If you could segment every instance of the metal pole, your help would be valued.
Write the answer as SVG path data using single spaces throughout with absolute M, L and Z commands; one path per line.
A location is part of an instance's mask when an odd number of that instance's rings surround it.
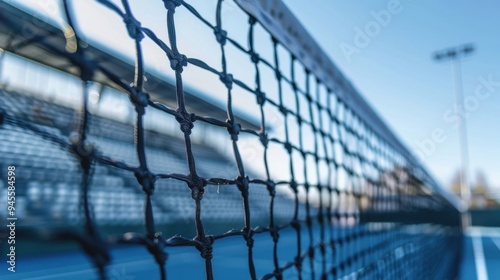
M 459 58 L 453 58 L 452 63 L 454 84 L 455 100 L 456 112 L 459 112 L 460 118 L 459 127 L 458 127 L 461 162 L 461 166 L 462 166 L 460 174 L 461 187 L 460 191 L 462 201 L 466 210 L 470 207 L 471 191 L 469 181 L 468 179 L 469 173 L 468 146 L 466 124 L 466 120 L 463 93 L 463 86 L 462 82 L 460 62 Z
M 465 229 L 471 225 L 469 211 L 471 196 L 471 192 L 468 178 L 469 174 L 468 146 L 466 126 L 466 112 L 464 104 L 463 89 L 461 73 L 460 60 L 461 57 L 472 54 L 475 49 L 473 43 L 451 48 L 434 53 L 434 58 L 436 61 L 451 60 L 452 64 L 452 72 L 454 84 L 455 100 L 455 111 L 459 116 L 459 125 L 458 130 L 461 166 L 460 171 L 460 194 L 462 205 L 462 228 Z

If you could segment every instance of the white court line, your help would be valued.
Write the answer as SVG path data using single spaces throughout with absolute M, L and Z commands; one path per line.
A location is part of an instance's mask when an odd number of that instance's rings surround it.
M 488 280 L 488 275 L 487 273 L 485 260 L 482 242 L 481 237 L 482 239 L 481 232 L 479 229 L 471 229 L 470 236 L 471 234 L 474 255 L 476 267 L 477 279 L 480 280 Z
M 495 237 L 500 238 L 500 228 L 496 228 L 480 227 L 471 227 L 465 230 L 465 235 L 468 236 L 472 236 L 473 234 L 473 232 L 477 231 L 481 232 L 481 236 L 484 237 L 491 237 L 491 238 Z

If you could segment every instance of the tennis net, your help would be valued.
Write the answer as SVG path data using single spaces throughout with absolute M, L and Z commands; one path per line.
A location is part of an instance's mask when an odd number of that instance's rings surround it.
M 182 0 L 158 0 L 166 20 L 166 33 L 142 25 L 138 15 L 141 3 L 99 0 L 99 8 L 122 21 L 135 52 L 134 73 L 125 60 L 116 59 L 84 40 L 77 4 L 63 1 L 61 10 L 64 20 L 61 29 L 39 19 L 34 26 L 26 13 L 23 17 L 6 8 L 0 15 L 3 21 L 1 49 L 62 70 L 81 79 L 80 88 L 69 94 L 79 96 L 72 106 L 57 106 L 47 101 L 29 101 L 21 94 L 4 89 L 1 95 L 0 126 L 6 152 L 13 147 L 23 150 L 33 141 L 38 141 L 51 150 L 51 163 L 61 164 L 57 171 L 75 175 L 60 187 L 63 201 L 77 197 L 81 206 L 66 223 L 81 226 L 81 231 L 51 229 L 48 233 L 35 226 L 28 234 L 52 240 L 70 240 L 80 244 L 97 269 L 99 277 L 107 279 L 106 267 L 111 263 L 108 247 L 115 244 L 139 244 L 147 249 L 157 264 L 162 279 L 167 278 L 166 262 L 170 247 L 195 247 L 204 261 L 206 279 L 214 279 L 213 259 L 218 257 L 214 244 L 239 235 L 247 247 L 248 279 L 418 279 L 423 278 L 454 279 L 457 275 L 461 249 L 461 219 L 456 202 L 442 189 L 382 121 L 281 1 L 238 0 L 234 2 L 214 1 L 212 14 Z M 91 106 L 97 87 L 111 89 L 130 98 L 126 101 L 131 108 L 123 122 L 113 119 Z M 271 236 L 272 270 L 262 271 L 255 260 L 254 249 L 260 235 Z M 105 192 L 118 192 L 123 185 L 134 189 L 121 203 L 131 211 L 111 207 L 111 201 L 98 197 L 96 184 Z M 172 81 L 152 75 L 145 58 L 152 46 L 164 56 L 155 58 L 161 66 L 167 66 Z M 225 96 L 224 108 L 201 102 L 203 98 L 185 84 L 200 84 L 204 91 Z M 50 189 L 48 185 L 31 186 L 38 176 L 46 176 L 35 171 L 17 185 L 20 195 L 30 196 L 28 189 Z M 117 219 L 125 227 L 135 225 L 135 218 L 145 225 L 111 235 L 101 227 Z M 165 236 L 169 226 L 177 229 L 181 219 L 192 229 L 193 237 Z M 294 234 L 293 253 L 283 254 L 280 236 L 290 231 Z M 176 128 L 168 133 L 151 125 L 150 116 L 162 119 L 156 126 L 175 124 Z M 12 165 L 33 165 L 5 155 L 2 170 Z M 197 25 L 209 35 L 197 37 L 186 22 Z M 206 228 L 216 223 L 223 224 L 221 233 L 211 234 Z M 8 137 L 29 139 L 11 145 Z M 213 200 L 220 188 L 231 190 Z M 209 130 L 222 137 L 207 140 Z M 240 225 L 240 230 L 224 224 L 224 220 Z M 60 120 L 77 115 L 76 123 Z M 239 22 L 233 25 L 225 23 L 226 17 Z M 127 204 L 141 199 L 145 202 Z M 106 212 L 121 213 L 105 216 Z

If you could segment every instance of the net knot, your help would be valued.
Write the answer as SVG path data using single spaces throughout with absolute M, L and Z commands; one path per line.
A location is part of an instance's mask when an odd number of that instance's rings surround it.
M 265 103 L 266 99 L 266 96 L 264 92 L 260 91 L 260 89 L 258 89 L 255 93 L 256 95 L 256 99 L 258 104 L 261 106 Z
M 186 56 L 182 54 L 177 53 L 170 57 L 170 66 L 172 70 L 182 73 L 183 72 L 183 68 L 187 66 L 187 58 Z
M 181 5 L 181 0 L 163 0 L 164 4 L 164 6 L 167 10 L 171 11 L 175 11 L 175 8 Z
M 282 75 L 281 73 L 278 69 L 276 70 L 275 71 L 275 76 L 278 81 L 280 81 L 282 79 Z
M 232 89 L 233 79 L 233 78 L 232 74 L 225 73 L 221 73 L 220 75 L 220 79 L 225 85 L 227 89 Z
M 83 235 L 70 231 L 65 231 L 56 234 L 55 239 L 70 240 L 78 242 L 88 256 L 91 256 L 94 264 L 97 268 L 101 269 L 105 267 L 111 261 L 111 257 L 106 243 L 102 239 L 95 231 L 91 232 L 87 232 L 87 234 Z
M 279 40 L 274 36 L 272 36 L 271 39 L 274 45 L 278 45 L 279 44 Z
M 332 275 L 336 278 L 337 274 L 337 269 L 335 266 L 331 268 L 331 271 L 330 271 Z
M 315 255 L 315 252 L 314 247 L 309 247 L 308 254 L 309 259 L 313 260 Z
M 318 111 L 322 111 L 323 110 L 323 106 L 318 102 L 316 104 Z
M 353 257 L 352 259 L 352 257 L 348 257 L 346 261 L 346 265 L 349 267 L 352 266 Z
M 286 107 L 282 105 L 279 106 L 279 110 L 285 117 L 288 113 L 288 111 Z
M 252 248 L 254 245 L 254 239 L 251 237 L 247 238 L 244 239 L 246 239 L 246 243 L 247 247 Z
M 195 114 L 189 113 L 185 111 L 177 111 L 176 120 L 179 122 L 181 131 L 186 134 L 190 135 L 191 131 L 194 126 L 195 116 Z
M 251 227 L 247 226 L 245 226 L 242 230 L 243 234 L 243 238 L 245 239 L 247 247 L 251 248 L 252 247 L 254 246 L 254 242 L 253 235 L 254 233 Z
M 336 212 L 334 215 L 337 221 L 340 221 L 341 217 L 340 213 Z
M 306 93 L 306 96 L 305 96 L 308 102 L 308 103 L 312 103 L 312 99 L 313 101 L 311 94 L 310 93 Z
M 238 136 L 241 130 L 241 125 L 238 123 L 233 123 L 229 120 L 225 121 L 229 124 L 229 127 L 227 129 L 229 133 L 231 135 L 231 139 L 234 141 L 236 141 L 238 140 Z
M 92 159 L 95 153 L 94 148 L 91 144 L 87 143 L 84 143 L 81 137 L 75 132 L 74 132 L 70 134 L 69 139 L 70 143 L 72 144 L 72 148 L 73 152 L 79 159 L 81 167 L 85 170 L 89 170 L 91 165 Z
M 191 189 L 191 195 L 194 200 L 198 201 L 202 199 L 207 181 L 202 178 L 196 175 L 197 176 L 191 176 L 190 174 L 191 179 L 188 185 Z
M 208 235 L 210 236 L 204 236 L 206 237 L 201 240 L 199 240 L 198 246 L 197 246 L 201 256 L 204 259 L 209 260 L 213 258 L 213 244 L 214 240 L 212 236 Z
M 300 229 L 300 224 L 297 219 L 293 219 L 291 222 L 291 227 L 295 229 L 297 231 L 301 230 Z
M 270 234 L 272 238 L 274 243 L 278 242 L 279 237 L 279 233 L 277 229 L 278 228 L 272 227 L 270 230 Z
M 269 142 L 268 135 L 268 134 L 264 132 L 260 132 L 262 133 L 259 133 L 259 139 L 263 146 L 267 148 Z
M 254 16 L 250 16 L 249 19 L 248 23 L 251 25 L 252 25 L 256 24 L 257 20 Z
M 359 253 L 354 254 L 352 257 L 353 262 L 357 262 L 359 258 L 359 254 L 361 253 L 357 252 Z
M 291 181 L 290 184 L 291 189 L 295 192 L 293 193 L 297 193 L 298 191 L 298 185 L 295 181 Z
M 339 266 L 340 270 L 343 271 L 346 267 L 346 265 L 343 261 Z
M 300 257 L 295 257 L 294 260 L 294 265 L 296 268 L 296 269 L 300 271 L 302 268 L 302 262 Z
M 251 51 L 250 53 L 251 61 L 255 64 L 256 64 L 260 61 L 260 57 L 259 57 L 258 53 Z
M 297 115 L 296 120 L 297 118 L 297 122 L 299 126 L 302 125 L 303 121 L 302 117 L 299 115 Z
M 226 44 L 227 38 L 227 31 L 223 30 L 220 26 L 216 26 L 214 29 L 214 33 L 216 37 L 217 42 L 222 45 L 222 46 Z
M 135 172 L 134 174 L 137 180 L 141 186 L 143 191 L 148 195 L 152 195 L 154 191 L 154 180 L 155 182 L 154 175 L 148 170 L 146 169 Z
M 293 153 L 292 152 L 293 147 L 292 146 L 289 142 L 285 143 L 284 146 L 285 149 L 288 153 L 289 154 Z
M 303 150 L 300 150 L 300 155 L 301 153 L 302 158 L 306 159 L 307 155 L 307 152 Z
M 241 193 L 243 197 L 247 197 L 248 195 L 249 184 L 249 180 L 248 176 L 242 177 L 243 176 L 238 176 L 236 180 L 237 182 L 237 186 Z
M 323 216 L 323 213 L 319 213 L 318 211 L 317 219 L 319 223 L 319 224 L 323 224 L 325 223 L 324 219 L 325 220 Z M 328 216 L 328 214 L 325 215 Z
M 319 130 L 320 135 L 324 138 L 328 138 L 329 136 L 328 137 L 324 130 L 320 129 Z
M 143 108 L 147 107 L 150 98 L 149 94 L 144 92 L 133 89 L 132 93 L 130 95 L 130 99 L 132 102 L 132 103 L 136 105 L 136 109 L 137 111 L 137 107 Z
M 318 132 L 318 128 L 313 124 L 309 125 L 311 126 L 311 131 L 312 129 L 313 133 L 317 133 Z
M 191 193 L 192 199 L 195 199 L 193 200 L 198 201 L 202 199 L 203 198 L 204 190 L 203 188 L 192 188 Z
M 129 36 L 137 41 L 141 41 L 144 37 L 144 35 L 142 32 L 141 23 L 132 16 L 130 15 L 126 15 L 123 19 L 126 25 L 127 31 Z
M 320 249 L 321 254 L 324 256 L 326 253 L 326 245 L 325 243 L 321 243 L 319 247 Z
M 276 185 L 277 184 L 270 180 L 267 180 L 266 183 L 267 190 L 269 191 L 270 196 L 274 196 L 276 192 L 275 189 Z
M 160 265 L 165 265 L 165 264 L 167 260 L 167 254 L 164 250 L 165 242 L 164 244 L 164 240 L 162 237 L 162 233 L 158 231 L 155 235 L 146 239 L 146 246 L 148 250 L 155 258 L 156 262 Z

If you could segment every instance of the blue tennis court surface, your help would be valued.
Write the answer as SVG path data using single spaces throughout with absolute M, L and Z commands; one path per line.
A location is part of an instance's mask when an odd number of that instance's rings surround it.
M 92 265 L 82 252 L 60 254 L 33 258 L 19 256 L 15 273 L 6 272 L 6 268 L 0 273 L 0 279 L 4 280 L 15 279 L 96 279 L 97 275 Z M 144 247 L 135 246 L 112 249 L 111 252 L 113 260 L 107 270 L 110 279 L 119 280 L 159 279 L 159 270 L 154 260 Z M 214 279 L 234 279 L 235 275 L 239 275 L 239 280 L 249 276 L 247 249 L 245 242 L 240 235 L 219 240 L 214 243 L 213 259 Z M 198 251 L 192 247 L 168 247 L 167 275 L 168 279 L 205 279 L 205 265 Z M 273 271 L 272 238 L 267 234 L 260 234 L 255 236 L 254 255 L 254 262 L 259 276 Z M 291 260 L 296 254 L 296 236 L 295 231 L 289 230 L 280 233 L 280 240 L 278 249 L 283 260 Z M 290 279 L 295 278 L 291 270 L 289 274 L 283 274 Z M 304 250 L 308 243 L 302 241 Z
M 471 228 L 466 234 L 463 260 L 461 266 L 461 271 L 460 275 L 463 280 L 475 279 L 482 280 L 488 280 L 500 279 L 500 228 Z
M 75 253 L 53 254 L 42 257 L 26 257 L 18 256 L 18 260 L 15 273 L 8 272 L 4 268 L 0 273 L 0 279 L 4 280 L 17 279 L 37 280 L 48 279 L 97 279 L 97 275 L 92 265 L 84 254 L 80 252 Z M 464 252 L 461 268 L 460 278 L 465 280 L 474 279 L 483 280 L 490 279 L 500 279 L 500 228 L 489 229 L 479 228 L 474 228 L 466 232 Z M 115 280 L 159 279 L 159 274 L 157 266 L 149 253 L 144 247 L 133 246 L 111 249 L 113 260 L 107 270 L 109 278 Z M 214 279 L 229 279 L 249 279 L 248 266 L 247 248 L 241 235 L 215 241 L 214 246 L 213 259 Z M 204 263 L 197 250 L 191 247 L 173 247 L 168 249 L 167 273 L 168 279 L 205 279 L 205 270 Z M 254 255 L 254 262 L 258 278 L 274 270 L 272 250 L 273 243 L 269 234 L 260 234 L 255 236 Z M 295 257 L 297 245 L 295 232 L 291 230 L 280 232 L 280 240 L 278 247 L 278 255 L 281 265 Z M 297 279 L 296 273 L 293 268 L 284 273 L 285 279 Z M 305 233 L 302 240 L 303 251 L 308 245 Z M 304 271 L 307 276 L 308 265 L 304 265 Z M 320 271 L 319 262 L 315 270 Z M 331 260 L 328 255 L 327 262 Z

